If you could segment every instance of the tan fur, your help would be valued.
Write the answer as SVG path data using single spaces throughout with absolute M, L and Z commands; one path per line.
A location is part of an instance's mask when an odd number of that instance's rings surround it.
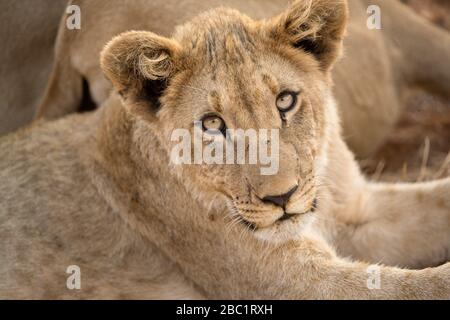
M 38 2 L 34 0 L 23 0 L 19 1 L 0 1 L 0 39 L 2 46 L 0 53 L 0 60 L 2 64 L 0 71 L 0 135 L 13 131 L 26 124 L 31 122 L 45 91 L 45 87 L 51 72 L 54 46 L 58 29 L 58 23 L 68 0 L 43 0 Z
M 309 299 L 399 299 L 450 298 L 450 265 L 417 271 L 381 266 L 381 289 L 372 291 L 367 287 L 369 263 L 380 263 L 380 251 L 389 264 L 415 267 L 449 261 L 450 179 L 415 185 L 374 185 L 364 180 L 341 135 L 337 111 L 331 92 L 330 68 L 339 51 L 346 19 L 346 1 L 317 0 L 313 6 L 294 5 L 284 14 L 266 21 L 256 22 L 236 11 L 221 9 L 206 13 L 179 28 L 173 38 L 164 38 L 149 32 L 130 32 L 113 39 L 102 52 L 101 66 L 116 90 L 96 113 L 71 116 L 51 123 L 41 123 L 0 140 L 0 193 L 2 201 L 0 210 L 0 298 L 182 298 Z M 282 157 L 280 175 L 264 178 L 250 166 L 230 165 L 175 166 L 170 164 L 170 132 L 176 128 L 192 128 L 192 123 L 212 108 L 210 99 L 203 98 L 213 91 L 222 104 L 222 115 L 230 127 L 259 128 L 279 128 Z M 252 193 L 281 191 L 291 187 L 291 177 L 303 184 L 287 205 L 296 208 L 305 206 L 312 197 L 318 198 L 318 209 L 284 221 L 277 221 L 278 213 L 273 206 L 260 202 Z M 282 87 L 298 86 L 301 91 L 301 104 L 287 116 L 287 123 L 282 123 L 276 111 L 274 90 L 276 82 Z M 318 50 L 308 53 L 293 47 L 292 41 L 318 18 L 323 22 L 316 30 L 322 37 L 312 38 Z M 82 290 L 69 292 L 65 287 L 67 265 L 80 265 L 82 272 Z M 258 228 L 254 232 L 241 223 L 229 224 L 233 214 L 254 223 Z M 167 85 L 162 92 L 160 109 L 155 103 L 154 90 L 156 84 Z M 250 205 L 260 209 L 259 216 L 248 214 Z M 245 206 L 240 206 L 236 196 L 248 197 Z M 289 18 L 297 27 L 291 33 Z
M 349 35 L 346 40 L 344 57 L 337 65 L 333 74 L 336 85 L 334 89 L 343 123 L 343 134 L 346 141 L 359 158 L 368 156 L 380 145 L 398 119 L 404 108 L 409 89 L 419 87 L 429 89 L 434 92 L 449 97 L 450 69 L 450 35 L 418 17 L 409 9 L 398 1 L 388 0 L 354 0 L 349 2 L 350 12 Z M 99 105 L 108 97 L 111 87 L 102 75 L 98 61 L 99 54 L 104 44 L 117 34 L 129 30 L 147 30 L 166 36 L 172 35 L 176 25 L 186 21 L 202 11 L 221 5 L 237 9 L 258 19 L 277 14 L 287 5 L 288 0 L 270 0 L 248 1 L 232 0 L 184 1 L 168 0 L 160 1 L 136 0 L 125 2 L 121 0 L 95 1 L 73 0 L 82 7 L 84 26 L 80 32 L 69 32 L 64 28 L 60 30 L 56 62 L 46 95 L 38 113 L 38 117 L 56 118 L 75 111 L 80 107 L 82 94 L 81 85 L 83 79 L 87 80 L 93 100 Z M 381 6 L 383 30 L 369 30 L 366 25 L 368 16 L 367 7 L 374 4 Z M 308 32 L 314 32 L 312 27 Z

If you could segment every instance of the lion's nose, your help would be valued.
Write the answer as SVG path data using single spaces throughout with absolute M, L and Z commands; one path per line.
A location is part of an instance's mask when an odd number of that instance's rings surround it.
M 297 191 L 298 187 L 298 185 L 297 185 L 288 192 L 284 194 L 275 196 L 267 196 L 263 198 L 263 201 L 272 203 L 280 207 L 285 208 L 289 200 L 293 194 Z

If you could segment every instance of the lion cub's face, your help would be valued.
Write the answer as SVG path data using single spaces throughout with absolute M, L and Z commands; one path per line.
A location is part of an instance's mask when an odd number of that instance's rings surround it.
M 313 211 L 316 204 L 316 173 L 326 155 L 322 147 L 327 123 L 325 117 L 329 94 L 328 72 L 337 54 L 347 11 L 343 3 L 331 1 L 298 1 L 286 13 L 269 21 L 255 22 L 235 11 L 220 9 L 204 14 L 178 29 L 173 39 L 166 39 L 147 32 L 133 32 L 119 36 L 108 45 L 102 55 L 102 67 L 124 99 L 125 105 L 133 112 L 142 116 L 160 139 L 175 169 L 188 188 L 202 196 L 209 193 L 223 196 L 232 214 L 241 221 L 254 228 L 263 228 L 293 220 Z
M 315 162 L 320 149 L 324 122 L 324 112 L 326 92 L 323 77 L 310 57 L 300 52 L 294 61 L 285 56 L 289 48 L 275 52 L 269 44 L 255 42 L 255 47 L 248 47 L 233 35 L 224 33 L 223 38 L 216 37 L 213 44 L 205 44 L 216 47 L 213 56 L 201 56 L 202 50 L 189 49 L 195 59 L 200 59 L 206 63 L 197 64 L 189 71 L 189 75 L 180 79 L 181 85 L 169 87 L 170 97 L 165 98 L 165 105 L 158 113 L 164 132 L 165 143 L 169 156 L 179 143 L 179 139 L 170 140 L 174 131 L 180 128 L 189 129 L 192 154 L 188 160 L 195 161 L 195 152 L 207 152 L 212 140 L 221 144 L 224 151 L 218 162 L 206 164 L 206 158 L 201 165 L 178 165 L 179 169 L 200 187 L 217 192 L 227 197 L 232 213 L 253 227 L 267 227 L 280 220 L 311 212 L 315 201 Z M 259 140 L 252 144 L 248 134 L 245 144 L 245 160 L 238 164 L 235 155 L 233 164 L 226 164 L 226 151 L 233 150 L 238 154 L 237 136 L 238 130 L 255 133 L 258 138 L 266 139 L 268 155 L 272 157 L 273 163 L 264 163 L 259 155 L 261 148 Z M 194 136 L 201 133 L 203 142 L 200 148 L 194 141 Z M 250 163 L 250 152 L 256 153 L 256 161 Z M 221 47 L 222 42 L 233 48 L 231 53 L 229 47 Z M 195 131 L 195 121 L 200 124 Z M 262 138 L 266 129 L 268 135 Z

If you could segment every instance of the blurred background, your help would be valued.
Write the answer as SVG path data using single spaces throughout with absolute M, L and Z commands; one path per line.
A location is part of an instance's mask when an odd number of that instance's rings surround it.
M 386 181 L 422 181 L 440 178 L 450 175 L 450 101 L 443 100 L 428 94 L 417 92 L 408 100 L 408 108 L 397 126 L 383 146 L 373 157 L 359 161 L 367 176 L 375 180 Z M 450 0 L 400 0 L 414 9 L 418 14 L 439 26 L 450 31 Z

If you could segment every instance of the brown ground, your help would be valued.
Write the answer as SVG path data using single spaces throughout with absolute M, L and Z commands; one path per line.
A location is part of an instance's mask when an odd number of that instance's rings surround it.
M 372 158 L 360 161 L 367 176 L 375 180 L 390 181 L 420 181 L 444 177 L 450 175 L 450 101 L 444 101 L 424 93 L 416 93 L 410 100 L 409 106 L 406 112 L 384 146 Z M 419 14 L 450 31 L 450 0 L 402 0 L 416 10 Z

